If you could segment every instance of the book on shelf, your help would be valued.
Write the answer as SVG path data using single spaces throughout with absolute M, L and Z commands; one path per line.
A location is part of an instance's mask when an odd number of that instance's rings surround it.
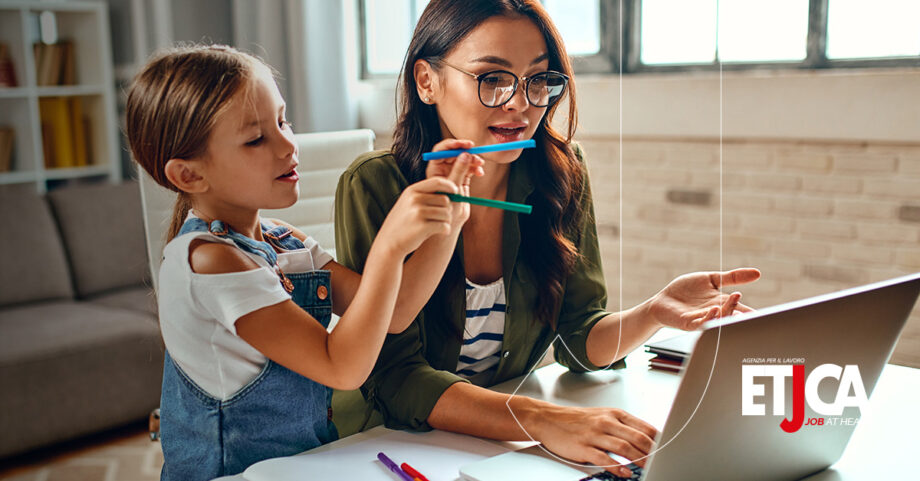
M 7 127 L 0 127 L 0 172 L 7 172 L 12 170 L 12 156 L 15 133 L 14 129 Z
M 44 86 L 72 85 L 76 83 L 76 65 L 74 44 L 70 41 L 61 41 L 53 44 L 48 44 L 40 42 L 34 44 L 33 49 L 35 60 L 37 85 Z
M 680 372 L 683 368 L 684 363 L 692 351 L 700 335 L 700 332 L 689 332 L 664 340 L 650 343 L 645 345 L 646 351 L 656 355 L 649 360 L 651 368 L 675 372 Z
M 76 97 L 46 97 L 39 100 L 42 134 L 42 143 L 46 168 L 71 168 L 89 165 L 90 151 L 90 122 L 83 112 L 82 98 Z
M 70 112 L 70 123 L 73 135 L 74 161 L 74 166 L 79 167 L 88 165 L 88 128 L 87 130 L 88 118 L 83 114 L 82 101 L 79 97 L 68 98 Z
M 0 87 L 17 87 L 18 85 L 16 77 L 14 65 L 7 45 L 0 42 Z

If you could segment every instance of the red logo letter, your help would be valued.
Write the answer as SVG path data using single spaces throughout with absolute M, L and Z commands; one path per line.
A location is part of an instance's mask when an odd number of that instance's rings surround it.
M 783 430 L 788 433 L 792 433 L 798 431 L 802 425 L 804 420 L 805 377 L 804 364 L 793 365 L 793 415 L 792 420 L 784 419 L 780 425 Z

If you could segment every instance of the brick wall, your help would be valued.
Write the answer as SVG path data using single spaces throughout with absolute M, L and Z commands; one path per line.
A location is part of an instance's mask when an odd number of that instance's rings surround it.
M 631 306 L 649 297 L 680 273 L 710 269 L 752 266 L 763 270 L 763 279 L 743 289 L 745 304 L 762 307 L 920 271 L 920 144 L 908 145 L 864 143 L 758 142 L 723 141 L 721 255 L 720 260 L 720 181 L 718 140 L 626 139 L 623 144 L 623 203 L 620 223 L 619 144 L 616 138 L 580 138 L 588 159 L 610 300 L 608 308 L 617 309 L 621 274 L 623 306 Z M 891 362 L 920 367 L 920 306 L 914 309 Z M 622 273 L 618 270 L 622 242 Z
M 721 177 L 718 139 L 700 140 L 628 138 L 623 141 L 622 223 L 620 219 L 619 144 L 617 137 L 583 136 L 578 139 L 586 152 L 592 186 L 611 311 L 620 307 L 620 279 L 622 275 L 622 307 L 632 306 L 651 296 L 673 278 L 685 272 L 714 269 L 753 266 L 762 270 L 764 278 L 742 289 L 745 304 L 763 307 L 920 271 L 920 144 L 907 144 L 782 141 L 723 141 Z M 915 308 L 892 358 L 893 363 L 920 367 L 920 307 Z M 385 149 L 391 138 L 379 134 L 378 145 Z M 720 176 L 722 198 L 720 227 Z

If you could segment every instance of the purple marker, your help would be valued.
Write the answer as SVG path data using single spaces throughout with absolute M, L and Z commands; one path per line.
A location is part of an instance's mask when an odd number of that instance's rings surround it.
M 395 473 L 404 481 L 414 481 L 411 477 L 406 474 L 400 467 L 382 452 L 378 452 L 377 458 L 389 469 Z

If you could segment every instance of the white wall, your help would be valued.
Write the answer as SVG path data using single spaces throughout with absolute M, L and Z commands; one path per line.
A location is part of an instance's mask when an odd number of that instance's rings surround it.
M 727 72 L 721 80 L 721 98 L 723 113 L 723 135 L 728 138 L 903 141 L 920 142 L 920 68 L 895 70 L 859 70 Z M 694 75 L 636 75 L 623 77 L 623 134 L 630 136 L 717 137 L 719 133 L 720 84 L 718 72 L 707 72 Z M 582 132 L 587 135 L 618 135 L 617 110 L 620 81 L 616 76 L 585 76 L 577 80 Z

